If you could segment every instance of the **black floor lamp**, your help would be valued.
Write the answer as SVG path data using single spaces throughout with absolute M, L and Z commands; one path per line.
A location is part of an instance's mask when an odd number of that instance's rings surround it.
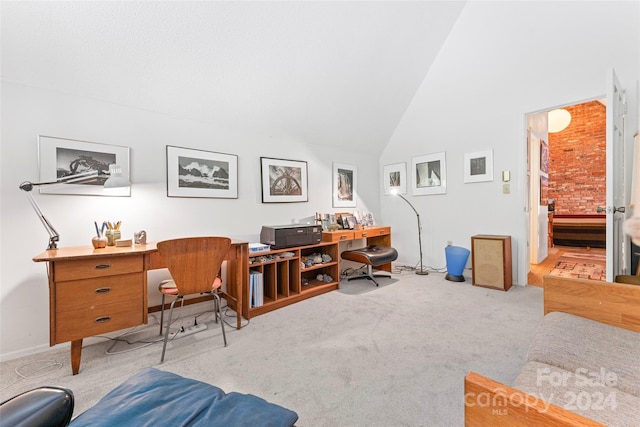
M 397 192 L 397 190 L 393 190 L 390 192 L 394 195 L 398 196 L 404 200 L 413 210 L 416 214 L 417 218 L 418 230 L 418 238 L 419 244 L 420 258 L 419 267 L 420 265 L 419 271 L 417 268 L 415 273 L 419 275 L 429 275 L 428 271 L 424 268 L 423 263 L 422 247 L 421 240 L 421 234 L 422 228 L 420 218 L 420 216 L 418 212 L 415 208 L 407 199 Z

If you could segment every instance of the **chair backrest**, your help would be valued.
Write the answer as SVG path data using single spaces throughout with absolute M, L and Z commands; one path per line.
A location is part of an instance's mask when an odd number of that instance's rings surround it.
M 231 240 L 225 237 L 192 237 L 188 238 L 181 238 L 163 241 L 157 243 L 158 252 L 165 263 L 178 289 L 180 295 L 186 295 L 211 291 L 213 283 L 230 248 Z

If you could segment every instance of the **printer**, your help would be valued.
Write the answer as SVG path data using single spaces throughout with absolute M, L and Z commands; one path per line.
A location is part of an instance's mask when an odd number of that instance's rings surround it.
M 319 225 L 295 224 L 290 225 L 262 226 L 260 237 L 261 243 L 270 245 L 272 249 L 278 249 L 299 246 L 313 245 L 322 242 L 322 227 Z

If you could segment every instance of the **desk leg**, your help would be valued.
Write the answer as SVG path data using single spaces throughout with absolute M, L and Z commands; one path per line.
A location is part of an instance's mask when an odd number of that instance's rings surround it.
M 80 363 L 81 361 L 82 345 L 83 339 L 71 341 L 71 361 L 72 371 L 73 375 L 77 375 L 79 372 Z

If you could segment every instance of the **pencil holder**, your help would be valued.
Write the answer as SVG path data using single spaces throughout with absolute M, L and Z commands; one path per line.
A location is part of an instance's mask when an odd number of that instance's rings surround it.
M 117 240 L 121 238 L 121 230 L 110 229 L 105 231 L 105 235 L 107 238 L 107 245 L 110 246 L 115 246 L 116 239 Z

